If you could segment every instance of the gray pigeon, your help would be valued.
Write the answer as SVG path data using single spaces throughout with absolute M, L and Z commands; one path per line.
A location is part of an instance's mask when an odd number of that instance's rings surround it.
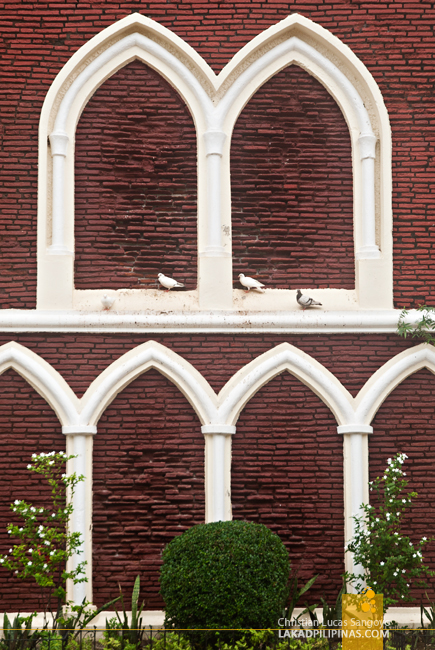
M 297 290 L 296 298 L 298 303 L 302 306 L 304 310 L 312 306 L 322 306 L 322 304 L 321 303 L 316 301 L 310 297 L 302 294 L 302 293 L 300 289 Z

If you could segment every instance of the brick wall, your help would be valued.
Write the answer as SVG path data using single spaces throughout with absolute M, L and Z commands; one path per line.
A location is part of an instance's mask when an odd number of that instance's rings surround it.
M 196 136 L 192 119 L 182 99 L 162 77 L 139 61 L 134 61 L 120 70 L 103 84 L 88 103 L 78 125 L 76 140 L 76 156 L 75 285 L 77 289 L 159 287 L 157 275 L 160 271 L 183 281 L 188 289 L 196 288 L 197 213 L 196 200 Z
M 102 605 L 115 596 L 120 583 L 130 602 L 130 594 L 137 573 L 142 575 L 142 597 L 146 600 L 146 609 L 163 609 L 163 602 L 159 595 L 159 573 L 162 549 L 171 539 L 193 525 L 204 522 L 205 515 L 204 494 L 204 441 L 196 415 L 183 396 L 173 384 L 156 371 L 151 370 L 130 384 L 109 406 L 100 421 L 94 447 L 93 582 L 96 605 Z
M 253 397 L 244 409 L 237 424 L 237 432 L 233 439 L 232 488 L 233 517 L 263 523 L 279 535 L 289 551 L 293 569 L 297 570 L 301 585 L 318 573 L 319 577 L 310 593 L 310 602 L 318 602 L 324 594 L 334 599 L 340 588 L 340 577 L 344 572 L 343 544 L 344 536 L 343 505 L 343 471 L 342 438 L 337 435 L 335 417 L 313 392 L 287 372 L 272 380 Z
M 57 417 L 49 406 L 22 377 L 10 370 L 0 376 L 0 443 L 2 452 L 0 459 L 0 553 L 7 553 L 12 545 L 19 541 L 7 534 L 6 527 L 10 522 L 22 526 L 23 520 L 10 511 L 10 504 L 17 499 L 24 499 L 30 504 L 37 504 L 38 507 L 50 505 L 50 491 L 42 478 L 26 469 L 33 453 L 56 451 L 65 451 L 65 438 L 62 434 Z M 1 569 L 0 582 L 0 611 L 17 612 L 28 612 L 34 610 L 41 610 L 40 590 L 32 580 L 20 581 L 4 569 Z
M 37 134 L 39 115 L 45 95 L 57 73 L 75 51 L 95 34 L 133 11 L 138 11 L 158 21 L 183 38 L 203 56 L 216 72 L 245 44 L 265 29 L 294 12 L 298 12 L 325 27 L 347 44 L 369 69 L 379 85 L 390 116 L 393 136 L 393 180 L 395 299 L 398 306 L 434 301 L 435 267 L 430 254 L 435 220 L 433 196 L 434 115 L 432 83 L 435 49 L 432 34 L 435 12 L 432 1 L 410 2 L 385 2 L 377 0 L 337 2 L 294 0 L 286 3 L 242 0 L 232 3 L 210 2 L 147 2 L 146 7 L 142 1 L 93 3 L 68 0 L 61 4 L 45 0 L 35 3 L 0 1 L 1 52 L 2 62 L 0 82 L 4 92 L 1 102 L 0 133 L 2 148 L 0 155 L 0 286 L 3 308 L 31 308 L 35 307 L 37 170 Z M 286 111 L 288 102 L 283 101 L 275 108 Z M 133 275 L 130 281 L 144 278 Z
M 242 112 L 235 127 L 232 140 L 231 159 L 233 244 L 233 269 L 235 279 L 240 272 L 255 276 L 265 284 L 282 289 L 306 287 L 354 289 L 355 283 L 353 224 L 353 197 L 351 151 L 349 132 L 339 107 L 323 86 L 307 73 L 296 66 L 290 66 L 271 78 L 251 99 Z
M 434 503 L 435 483 L 434 459 L 435 442 L 432 418 L 435 414 L 434 377 L 428 370 L 422 369 L 402 382 L 388 397 L 381 406 L 373 422 L 374 432 L 369 438 L 370 472 L 370 480 L 380 476 L 387 463 L 388 458 L 399 452 L 406 453 L 408 457 L 403 468 L 409 481 L 407 492 L 414 491 L 418 492 L 418 497 L 413 499 L 414 505 L 406 518 L 406 532 L 415 544 L 424 536 L 433 538 L 435 534 L 435 507 Z M 425 563 L 432 569 L 435 565 L 435 541 L 426 546 L 425 554 Z M 409 605 L 417 606 L 422 602 L 426 602 L 425 589 L 416 589 L 411 593 L 416 600 Z M 433 593 L 435 578 L 428 579 L 428 594 Z
M 204 518 L 203 441 L 197 416 L 177 388 L 155 371 L 150 371 L 130 384 L 108 407 L 99 422 L 95 445 L 94 486 L 94 573 L 96 601 L 100 604 L 116 595 L 118 580 L 128 592 L 140 571 L 148 608 L 161 608 L 157 582 L 161 548 L 174 535 Z M 301 580 L 319 572 L 320 576 L 313 598 L 324 593 L 332 597 L 339 583 L 343 563 L 342 482 L 341 437 L 336 434 L 336 422 L 327 408 L 312 392 L 287 372 L 271 381 L 252 398 L 240 415 L 233 443 L 233 516 L 261 521 L 279 533 L 290 550 L 293 564 L 301 567 Z M 218 390 L 238 369 L 263 352 L 286 340 L 307 352 L 331 370 L 354 395 L 377 368 L 411 344 L 392 335 L 276 337 L 268 335 L 216 336 L 211 340 L 199 335 L 173 336 L 153 337 L 190 361 Z M 432 374 L 421 370 L 398 387 L 381 407 L 374 422 L 375 433 L 370 437 L 371 474 L 377 475 L 396 449 L 409 453 L 408 472 L 420 495 L 408 525 L 415 535 L 431 535 L 433 481 L 431 474 L 432 425 L 434 414 Z M 65 443 L 58 420 L 47 404 L 12 370 L 1 376 L 0 432 L 4 439 L 4 470 L 0 475 L 0 549 L 10 548 L 5 526 L 11 519 L 9 504 L 24 493 L 38 500 L 44 493 L 29 482 L 25 468 L 33 452 L 64 448 Z M 93 379 L 120 355 L 145 341 L 143 336 L 41 335 L 20 334 L 12 338 L 40 354 L 60 372 L 78 395 L 82 395 Z M 5 579 L 0 580 L 0 607 L 11 595 Z M 13 592 L 17 611 L 21 592 L 16 584 Z M 431 547 L 428 554 L 430 567 L 435 568 L 435 553 Z M 37 594 L 28 587 L 33 606 L 37 607 Z M 8 342 L 11 337 L 2 334 L 0 344 Z

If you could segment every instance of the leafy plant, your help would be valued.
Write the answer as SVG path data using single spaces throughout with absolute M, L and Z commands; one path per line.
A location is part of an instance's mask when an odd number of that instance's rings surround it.
M 363 567 L 366 575 L 346 574 L 345 579 L 354 585 L 359 593 L 364 586 L 364 582 L 377 593 L 383 593 L 384 610 L 398 601 L 410 600 L 410 586 L 413 581 L 417 581 L 417 586 L 427 586 L 422 577 L 435 575 L 423 564 L 423 549 L 429 540 L 424 536 L 415 547 L 408 537 L 402 533 L 402 520 L 405 512 L 411 508 L 413 498 L 418 496 L 416 492 L 402 494 L 408 483 L 403 477 L 402 465 L 408 455 L 398 453 L 393 459 L 389 458 L 388 463 L 383 476 L 370 483 L 370 490 L 376 492 L 378 505 L 361 504 L 364 515 L 355 517 L 355 535 L 346 550 L 353 553 L 355 563 Z
M 121 597 L 118 597 L 95 610 L 88 610 L 89 603 L 85 600 L 79 605 L 73 605 L 68 607 L 68 613 L 61 613 L 54 622 L 53 627 L 54 635 L 58 634 L 62 641 L 62 648 L 68 646 L 68 650 L 72 650 L 76 641 L 82 637 L 82 632 L 94 618 L 111 605 L 118 601 Z
M 0 642 L 0 650 L 35 650 L 41 636 L 39 630 L 32 631 L 32 625 L 33 619 L 36 615 L 36 612 L 26 617 L 22 617 L 18 613 L 11 623 L 5 612 L 3 619 L 3 633 Z
M 125 609 L 122 591 L 120 586 L 120 597 L 116 600 L 121 600 L 123 615 L 123 621 L 116 611 L 116 618 L 106 620 L 106 627 L 105 638 L 107 642 L 111 640 L 116 640 L 120 642 L 122 647 L 128 649 L 126 644 L 130 644 L 134 647 L 142 643 L 145 630 L 143 626 L 141 616 L 144 605 L 144 601 L 138 611 L 138 604 L 140 589 L 140 578 L 139 574 L 136 578 L 133 589 L 131 603 L 131 623 Z M 112 645 L 106 642 L 106 647 L 113 646 L 113 650 L 117 649 Z
M 68 605 L 64 614 L 66 602 L 66 580 L 71 579 L 74 584 L 86 582 L 87 578 L 84 573 L 86 562 L 80 562 L 74 570 L 66 571 L 67 560 L 75 554 L 81 553 L 82 542 L 80 533 L 68 531 L 68 526 L 73 510 L 72 502 L 75 489 L 78 483 L 84 480 L 84 476 L 78 476 L 74 473 L 67 476 L 65 472 L 65 463 L 76 456 L 54 451 L 47 454 L 32 454 L 32 463 L 27 466 L 29 470 L 43 476 L 51 488 L 51 503 L 49 507 L 36 507 L 23 500 L 15 500 L 10 509 L 24 520 L 23 525 L 9 524 L 7 528 L 9 535 L 19 538 L 20 542 L 11 548 L 8 555 L 0 555 L 0 566 L 14 572 L 17 577 L 24 580 L 32 577 L 40 587 L 43 597 L 44 625 L 42 630 L 31 632 L 32 615 L 25 619 L 17 616 L 12 627 L 17 627 L 17 634 L 13 636 L 6 616 L 4 623 L 4 638 L 8 637 L 15 644 L 14 649 L 20 650 L 20 638 L 25 648 L 31 649 L 38 641 L 42 650 L 46 647 L 54 650 L 58 643 L 63 648 L 81 633 L 82 629 L 103 610 L 118 600 L 117 598 L 95 611 L 90 611 L 85 599 L 81 605 Z
M 403 309 L 400 316 L 397 328 L 397 333 L 404 338 L 409 337 L 422 339 L 427 343 L 434 345 L 435 343 L 435 307 L 424 305 L 420 305 L 416 310 L 422 314 L 421 318 L 414 323 L 407 322 L 407 317 L 409 314 L 409 310 Z
M 26 466 L 29 470 L 43 476 L 51 487 L 51 507 L 36 507 L 24 500 L 15 500 L 11 507 L 12 511 L 24 519 L 23 525 L 9 524 L 7 528 L 8 534 L 18 538 L 20 542 L 11 548 L 8 555 L 0 556 L 0 566 L 14 572 L 19 579 L 26 580 L 32 577 L 40 587 L 44 598 L 44 616 L 49 610 L 56 619 L 60 614 L 62 607 L 66 602 L 66 593 L 65 586 L 68 578 L 75 584 L 88 581 L 83 572 L 86 562 L 82 562 L 74 569 L 66 571 L 66 562 L 74 554 L 82 553 L 81 546 L 82 542 L 80 533 L 68 531 L 68 523 L 73 511 L 72 498 L 77 484 L 84 480 L 84 476 L 78 476 L 74 473 L 67 476 L 64 472 L 66 462 L 76 456 L 68 456 L 63 452 L 53 452 L 46 454 L 32 454 L 33 463 Z M 52 598 L 56 600 L 56 615 L 53 614 Z M 68 491 L 71 499 L 66 500 Z
M 319 576 L 317 575 L 312 578 L 300 589 L 298 587 L 298 575 L 296 570 L 291 579 L 289 590 L 290 595 L 287 607 L 282 611 L 282 617 L 289 621 L 294 620 L 295 625 L 298 625 L 300 617 L 306 613 L 311 615 L 316 606 L 307 607 L 296 619 L 293 619 L 294 609 L 301 596 L 305 594 L 311 587 Z
M 344 584 L 341 588 L 336 599 L 335 603 L 330 607 L 327 602 L 324 598 L 321 599 L 323 607 L 323 625 L 328 628 L 329 627 L 337 627 L 336 622 L 342 620 L 342 597 L 346 592 L 346 585 Z
M 263 525 L 242 521 L 227 521 L 197 525 L 171 541 L 163 552 L 163 563 L 161 571 L 161 593 L 166 605 L 165 625 L 180 629 L 205 629 L 209 630 L 226 628 L 231 630 L 275 627 L 288 594 L 288 583 L 290 564 L 287 551 L 279 537 Z M 206 640 L 212 645 L 217 636 L 209 632 L 188 633 L 191 641 L 200 644 Z M 226 642 L 226 638 L 220 634 L 220 642 Z M 230 633 L 231 641 L 237 640 Z
M 346 584 L 343 584 L 339 592 L 335 602 L 332 606 L 329 606 L 326 600 L 322 597 L 323 613 L 322 611 L 323 627 L 327 629 L 339 629 L 343 626 L 341 625 L 342 617 L 342 597 L 346 592 Z M 330 649 L 337 643 L 333 639 L 328 637 L 328 643 Z

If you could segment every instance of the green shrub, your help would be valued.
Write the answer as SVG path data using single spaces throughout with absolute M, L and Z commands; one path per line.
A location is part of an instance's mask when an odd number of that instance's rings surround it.
M 287 551 L 279 537 L 263 525 L 241 521 L 229 521 L 197 525 L 170 542 L 163 552 L 163 565 L 161 571 L 161 593 L 166 605 L 165 624 L 176 629 L 220 629 L 275 628 L 288 595 L 288 586 L 290 563 Z M 188 637 L 203 641 L 212 639 L 210 632 Z

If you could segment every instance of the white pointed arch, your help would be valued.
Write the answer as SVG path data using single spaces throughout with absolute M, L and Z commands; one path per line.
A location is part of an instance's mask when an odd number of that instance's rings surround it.
M 361 390 L 355 399 L 356 416 L 358 422 L 369 425 L 384 401 L 397 386 L 409 376 L 423 368 L 426 368 L 435 375 L 435 350 L 433 346 L 424 343 L 401 352 L 391 359 L 374 373 Z
M 327 302 L 332 309 L 376 309 L 392 306 L 391 134 L 388 116 L 379 88 L 368 70 L 347 46 L 325 29 L 296 13 L 256 37 L 241 50 L 217 77 L 197 53 L 180 38 L 154 21 L 139 14 L 132 14 L 99 33 L 77 51 L 56 77 L 47 95 L 41 115 L 39 139 L 38 258 L 38 308 L 101 310 L 102 291 L 81 292 L 74 289 L 73 274 L 74 227 L 74 133 L 81 111 L 92 94 L 110 75 L 134 58 L 139 58 L 165 77 L 183 97 L 194 119 L 198 138 L 198 292 L 176 296 L 150 290 L 117 293 L 116 309 L 137 311 L 151 306 L 170 310 L 231 309 L 238 296 L 232 288 L 230 165 L 229 157 L 231 134 L 239 113 L 249 99 L 266 80 L 291 63 L 300 65 L 321 82 L 338 102 L 349 127 L 353 149 L 356 268 L 356 291 L 317 289 L 316 296 L 322 301 L 323 292 L 328 292 Z M 242 308 L 246 311 L 283 310 L 283 291 L 269 290 L 265 296 L 250 296 Z M 48 156 L 47 136 L 52 150 Z M 289 290 L 288 297 L 293 301 L 293 292 Z M 371 291 L 376 282 L 377 292 Z
M 386 305 L 392 306 L 392 234 L 391 177 L 391 131 L 388 114 L 379 87 L 368 69 L 347 46 L 325 29 L 307 18 L 296 14 L 288 17 L 255 38 L 239 52 L 220 74 L 220 102 L 217 108 L 223 133 L 231 133 L 240 112 L 256 91 L 270 78 L 290 64 L 297 64 L 316 78 L 328 91 L 339 105 L 349 128 L 352 150 L 354 193 L 354 231 L 356 274 L 356 296 L 357 308 L 380 308 Z M 352 293 L 341 290 L 337 295 L 328 294 L 324 299 L 337 304 L 347 296 L 349 300 Z M 228 199 L 221 218 L 225 221 L 232 208 Z M 318 291 L 316 295 L 322 302 L 323 291 Z M 377 292 L 371 290 L 376 281 Z M 260 306 L 260 296 L 255 302 Z M 229 170 L 229 162 L 225 166 Z
M 82 398 L 81 407 L 80 422 L 85 425 L 96 425 L 103 412 L 116 396 L 120 392 L 130 383 L 139 376 L 152 368 L 157 370 L 175 384 L 192 406 L 197 414 L 201 424 L 208 424 L 216 419 L 216 395 L 206 380 L 191 364 L 176 353 L 155 341 L 148 341 L 124 354 L 107 368 L 95 379 Z
M 52 366 L 36 353 L 16 342 L 10 342 L 0 347 L 0 374 L 11 368 L 27 381 L 53 409 L 62 425 L 70 425 L 77 423 L 79 400 L 63 378 Z
M 336 377 L 321 364 L 309 355 L 288 343 L 283 343 L 262 354 L 236 373 L 223 388 L 219 395 L 219 418 L 221 422 L 230 425 L 235 425 L 242 410 L 249 400 L 266 384 L 276 376 L 284 371 L 288 371 L 314 392 L 326 405 L 333 413 L 339 425 L 353 422 L 354 417 L 353 404 L 353 398 Z

